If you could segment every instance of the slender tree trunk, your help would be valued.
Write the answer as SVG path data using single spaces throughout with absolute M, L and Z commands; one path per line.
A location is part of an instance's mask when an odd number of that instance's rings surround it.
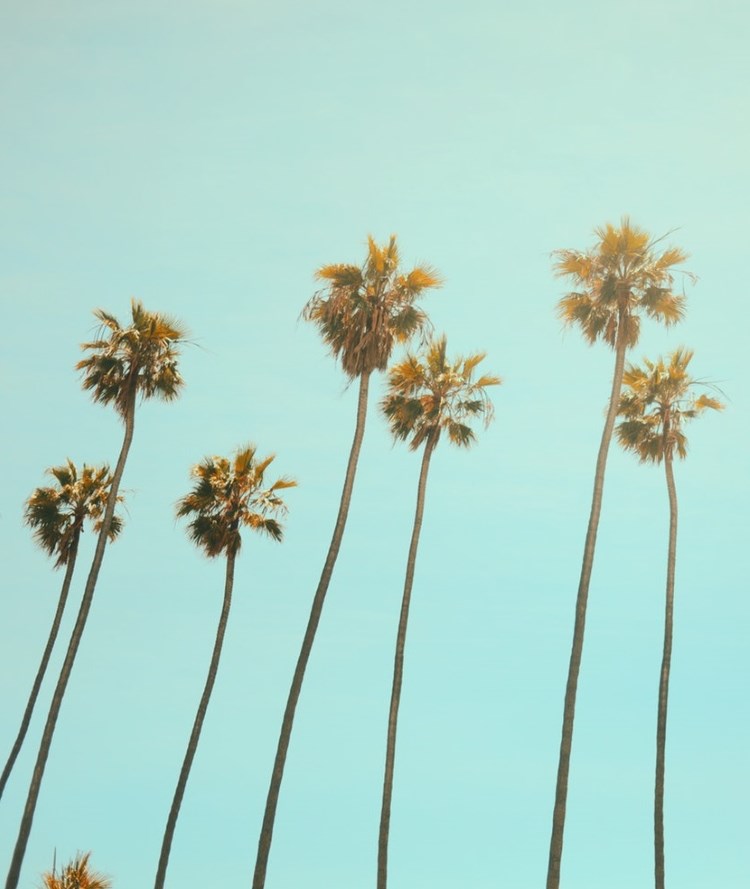
M 397 635 L 392 688 L 388 725 L 386 755 L 378 846 L 377 889 L 387 889 L 387 876 L 389 832 L 397 729 L 402 682 L 405 644 L 415 565 L 423 516 L 426 486 L 430 460 L 435 447 L 436 441 L 430 438 L 425 447 L 419 479 L 416 509 L 407 563 L 403 596 Z
M 665 470 L 670 509 L 670 518 L 667 571 L 663 655 L 660 676 L 657 725 L 654 810 L 655 870 L 655 889 L 664 889 L 665 883 L 664 848 L 664 821 L 663 817 L 664 799 L 665 755 L 668 697 L 672 647 L 674 592 L 678 509 L 671 454 L 667 453 L 665 457 Z
M 236 552 L 231 552 L 227 559 L 224 599 L 206 683 L 199 704 L 168 817 L 162 844 L 155 882 L 155 889 L 163 889 L 174 833 L 188 779 L 198 744 L 204 720 L 217 674 L 231 603 Z
M 31 719 L 35 705 L 46 671 L 57 636 L 67 600 L 76 560 L 81 530 L 79 526 L 74 532 L 69 551 L 66 569 L 56 610 L 49 635 L 20 726 L 18 734 L 0 778 L 0 799 L 24 741 Z
M 124 439 L 113 477 L 91 568 L 87 580 L 78 614 L 51 703 L 31 781 L 18 835 L 7 878 L 5 889 L 17 889 L 26 848 L 31 830 L 35 809 L 61 705 L 88 617 L 114 514 L 120 484 L 133 436 L 136 392 L 134 387 L 126 409 Z
M 294 673 L 284 714 L 262 824 L 252 885 L 253 889 L 264 889 L 267 866 L 273 834 L 276 809 L 296 710 L 307 665 L 320 619 L 326 595 L 338 554 L 347 519 L 354 481 L 365 427 L 370 373 L 360 376 L 360 382 L 355 432 L 350 454 L 337 518 L 328 552 L 313 601 L 307 627 Z
M 619 404 L 627 345 L 622 313 L 618 323 L 615 364 L 608 410 L 597 459 L 591 509 L 587 531 L 576 603 L 574 631 L 565 696 L 561 738 L 546 887 L 550 889 L 559 889 L 560 873 L 566 810 L 570 759 L 574 724 L 577 687 L 583 648 L 587 602 L 601 508 L 607 457 Z

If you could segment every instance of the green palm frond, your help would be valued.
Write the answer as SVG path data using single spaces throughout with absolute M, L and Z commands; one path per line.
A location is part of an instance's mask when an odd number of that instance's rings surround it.
M 164 400 L 176 399 L 183 384 L 177 365 L 178 346 L 186 340 L 187 332 L 179 322 L 163 314 L 148 312 L 138 300 L 131 300 L 132 324 L 127 327 L 122 327 L 115 317 L 98 308 L 94 313 L 101 325 L 101 336 L 96 340 L 82 344 L 82 349 L 89 354 L 75 365 L 82 373 L 84 389 L 91 391 L 94 401 L 106 404 L 113 403 L 120 416 L 125 416 L 129 402 L 138 393 L 144 398 L 158 397 Z
M 108 466 L 91 467 L 85 463 L 80 471 L 69 458 L 64 465 L 53 467 L 46 471 L 56 480 L 56 486 L 37 488 L 26 502 L 24 520 L 33 531 L 34 539 L 43 550 L 56 558 L 55 568 L 67 564 L 73 543 L 82 530 L 85 519 L 91 521 L 94 529 L 98 534 L 106 506 L 112 479 Z M 109 533 L 110 540 L 114 540 L 122 530 L 123 522 L 121 517 L 115 513 Z M 118 494 L 117 503 L 123 502 L 123 497 Z
M 395 345 L 429 329 L 428 317 L 413 303 L 427 290 L 441 285 L 441 278 L 427 265 L 417 266 L 405 275 L 399 272 L 399 254 L 395 236 L 391 236 L 387 245 L 379 246 L 372 237 L 368 237 L 368 255 L 362 267 L 346 264 L 325 265 L 316 272 L 316 278 L 327 285 L 315 294 L 303 308 L 302 317 L 316 324 L 323 339 L 350 378 L 385 368 Z
M 443 336 L 427 343 L 421 355 L 407 354 L 405 359 L 391 368 L 388 374 L 387 392 L 381 403 L 381 409 L 388 421 L 393 435 L 398 440 L 409 440 L 409 446 L 413 451 L 429 439 L 436 443 L 444 430 L 454 445 L 467 447 L 475 441 L 475 434 L 467 422 L 473 419 L 481 419 L 486 427 L 493 417 L 493 408 L 486 388 L 502 383 L 499 377 L 487 373 L 474 380 L 474 373 L 486 354 L 476 353 L 450 361 L 447 357 L 447 338 Z
M 248 445 L 237 450 L 232 459 L 218 456 L 207 457 L 190 471 L 195 481 L 193 489 L 177 503 L 177 516 L 190 518 L 187 529 L 189 538 L 210 557 L 238 552 L 241 545 L 241 527 L 247 527 L 269 536 L 278 541 L 282 539 L 283 530 L 276 517 L 287 513 L 286 505 L 276 492 L 296 486 L 296 481 L 287 477 L 281 477 L 268 487 L 264 487 L 264 475 L 274 456 L 258 459 L 255 446 Z
M 588 253 L 566 249 L 555 251 L 553 268 L 556 276 L 570 279 L 575 288 L 558 302 L 558 314 L 565 325 L 578 325 L 589 344 L 601 339 L 615 347 L 620 326 L 627 346 L 631 347 L 637 343 L 640 331 L 639 313 L 643 313 L 668 326 L 678 322 L 684 316 L 685 296 L 674 292 L 674 275 L 678 272 L 694 281 L 694 276 L 679 268 L 688 257 L 681 249 L 672 246 L 659 253 L 656 248 L 660 239 L 654 239 L 644 230 L 634 226 L 628 217 L 624 215 L 618 227 L 608 223 L 595 229 L 596 243 Z
M 693 357 L 693 352 L 680 346 L 666 360 L 661 358 L 656 361 L 644 360 L 642 367 L 630 364 L 626 367 L 623 377 L 624 388 L 619 403 L 618 412 L 622 420 L 616 428 L 617 437 L 622 447 L 634 453 L 641 462 L 661 462 L 676 455 L 683 460 L 687 454 L 687 439 L 683 429 L 683 424 L 707 410 L 721 410 L 725 407 L 719 400 L 705 394 L 695 395 L 693 390 L 702 383 L 689 376 L 688 367 Z

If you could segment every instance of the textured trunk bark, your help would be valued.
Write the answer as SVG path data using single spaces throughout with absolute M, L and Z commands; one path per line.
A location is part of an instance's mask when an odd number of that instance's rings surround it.
M 386 755 L 378 846 L 377 889 L 387 889 L 388 845 L 398 717 L 402 685 L 404 654 L 409 612 L 415 565 L 423 516 L 426 486 L 430 460 L 436 443 L 431 437 L 425 447 L 419 479 L 416 509 L 407 563 L 403 596 L 397 635 L 392 688 L 388 725 Z
M 187 782 L 197 748 L 204 720 L 217 674 L 231 604 L 236 553 L 232 552 L 227 558 L 225 585 L 223 604 L 206 682 L 199 704 L 168 817 L 155 880 L 155 889 L 163 889 L 174 833 Z
M 665 756 L 668 698 L 672 647 L 674 594 L 678 509 L 671 454 L 666 454 L 665 459 L 665 471 L 670 507 L 670 520 L 668 550 L 663 651 L 660 675 L 657 723 L 654 810 L 655 870 L 655 889 L 665 889 L 664 842 L 664 798 Z
M 568 781 L 578 679 L 581 662 L 585 628 L 587 600 L 594 557 L 597 533 L 601 509 L 606 463 L 620 397 L 627 344 L 622 313 L 618 325 L 615 363 L 609 405 L 597 459 L 591 509 L 587 531 L 576 603 L 574 631 L 565 696 L 561 738 L 546 887 L 550 889 L 559 889 L 562 852 L 567 799 Z
M 34 769 L 6 882 L 6 889 L 17 889 L 22 865 L 48 756 L 62 702 L 91 606 L 99 573 L 101 566 L 116 505 L 119 488 L 133 436 L 136 392 L 135 387 L 128 401 L 125 417 L 125 436 L 113 477 L 92 564 L 87 580 L 78 614 L 51 703 Z
M 66 604 L 74 570 L 81 531 L 81 526 L 74 531 L 68 556 L 68 560 L 59 598 L 49 635 L 22 719 L 19 731 L 3 771 L 0 777 L 0 800 L 18 755 L 22 747 L 31 719 L 35 705 L 55 643 Z
M 294 673 L 284 714 L 262 824 L 252 885 L 253 889 L 264 889 L 277 805 L 296 710 L 307 665 L 320 619 L 326 595 L 338 554 L 346 523 L 365 426 L 370 373 L 361 375 L 355 432 L 350 454 L 337 518 L 328 552 L 313 601 L 307 627 Z

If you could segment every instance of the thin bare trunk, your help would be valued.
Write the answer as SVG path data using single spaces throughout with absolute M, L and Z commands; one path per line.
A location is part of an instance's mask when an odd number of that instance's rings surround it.
M 125 416 L 125 432 L 124 439 L 113 477 L 91 568 L 87 580 L 78 614 L 51 703 L 31 781 L 15 847 L 7 877 L 5 889 L 17 889 L 26 848 L 30 834 L 37 801 L 60 709 L 89 613 L 113 518 L 120 484 L 133 436 L 136 392 L 134 388 L 129 399 Z
M 231 603 L 236 552 L 228 554 L 227 560 L 224 599 L 208 674 L 204 689 L 196 715 L 168 817 L 159 860 L 155 882 L 155 889 L 163 889 L 174 833 L 187 782 L 197 748 L 204 720 L 217 674 Z
M 378 846 L 377 889 L 387 889 L 388 846 L 398 718 L 402 683 L 405 644 L 415 565 L 423 516 L 426 486 L 430 460 L 436 443 L 431 437 L 425 447 L 419 479 L 416 509 L 407 563 L 404 588 L 396 644 L 392 689 L 388 723 L 386 755 Z
M 31 719 L 35 705 L 55 643 L 66 604 L 76 560 L 81 528 L 77 527 L 74 531 L 67 557 L 68 561 L 56 610 L 46 645 L 23 716 L 18 734 L 0 778 L 0 798 L 1 798 L 8 780 L 24 741 Z
M 284 714 L 263 818 L 252 885 L 254 889 L 264 889 L 277 805 L 297 705 L 311 651 L 346 524 L 366 419 L 369 373 L 361 375 L 355 432 L 350 454 L 337 518 L 328 552 L 313 601 L 307 627 L 294 673 Z
M 657 726 L 654 810 L 655 854 L 655 889 L 664 889 L 665 883 L 664 848 L 664 800 L 665 754 L 668 700 L 672 645 L 675 570 L 678 509 L 671 454 L 666 454 L 664 462 L 670 509 L 670 519 L 667 570 L 663 654 L 660 675 Z
M 546 887 L 550 889 L 558 889 L 559 885 L 567 799 L 569 770 L 574 723 L 577 688 L 581 662 L 585 628 L 587 601 L 594 557 L 597 533 L 601 509 L 606 463 L 619 403 L 627 345 L 622 314 L 618 326 L 615 363 L 609 405 L 597 459 L 591 509 L 587 531 L 576 603 L 574 631 L 565 696 L 561 738 Z

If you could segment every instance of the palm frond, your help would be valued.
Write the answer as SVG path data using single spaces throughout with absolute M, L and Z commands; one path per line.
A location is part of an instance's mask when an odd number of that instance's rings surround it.
M 190 471 L 195 481 L 194 488 L 176 504 L 177 517 L 190 518 L 187 528 L 188 537 L 210 557 L 239 552 L 241 545 L 241 527 L 248 527 L 278 540 L 282 539 L 283 530 L 276 516 L 287 514 L 287 507 L 277 491 L 296 486 L 296 481 L 286 476 L 279 478 L 268 487 L 264 487 L 264 473 L 274 459 L 273 455 L 260 459 L 254 445 L 239 447 L 231 459 L 219 456 L 206 457 Z
M 721 410 L 724 406 L 719 400 L 704 394 L 694 395 L 694 389 L 702 383 L 689 376 L 688 367 L 693 357 L 693 351 L 679 346 L 667 359 L 660 358 L 654 362 L 644 358 L 643 366 L 627 365 L 623 375 L 623 389 L 618 408 L 619 415 L 622 419 L 616 430 L 617 439 L 625 449 L 633 452 L 641 462 L 660 462 L 674 456 L 684 459 L 687 454 L 687 439 L 682 426 L 707 409 Z
M 428 342 L 420 355 L 410 354 L 389 370 L 387 391 L 380 405 L 396 440 L 409 440 L 409 448 L 415 450 L 428 440 L 436 442 L 444 430 L 451 442 L 459 446 L 468 446 L 475 441 L 475 435 L 468 421 L 475 419 L 483 420 L 485 426 L 492 420 L 493 408 L 486 388 L 502 383 L 496 375 L 484 374 L 475 380 L 474 373 L 484 357 L 485 353 L 476 353 L 450 361 L 447 356 L 447 339 L 443 335 Z
M 595 229 L 596 243 L 588 252 L 565 249 L 553 252 L 553 270 L 556 276 L 570 279 L 575 287 L 558 302 L 558 314 L 565 325 L 577 325 L 588 342 L 593 343 L 601 339 L 614 349 L 620 325 L 625 325 L 622 333 L 627 347 L 637 344 L 640 331 L 639 313 L 643 313 L 667 325 L 677 323 L 684 315 L 685 296 L 673 291 L 674 273 L 691 278 L 690 273 L 678 268 L 688 257 L 684 251 L 672 246 L 659 253 L 655 248 L 661 239 L 654 239 L 644 230 L 635 226 L 627 216 L 623 216 L 618 227 L 609 222 Z

